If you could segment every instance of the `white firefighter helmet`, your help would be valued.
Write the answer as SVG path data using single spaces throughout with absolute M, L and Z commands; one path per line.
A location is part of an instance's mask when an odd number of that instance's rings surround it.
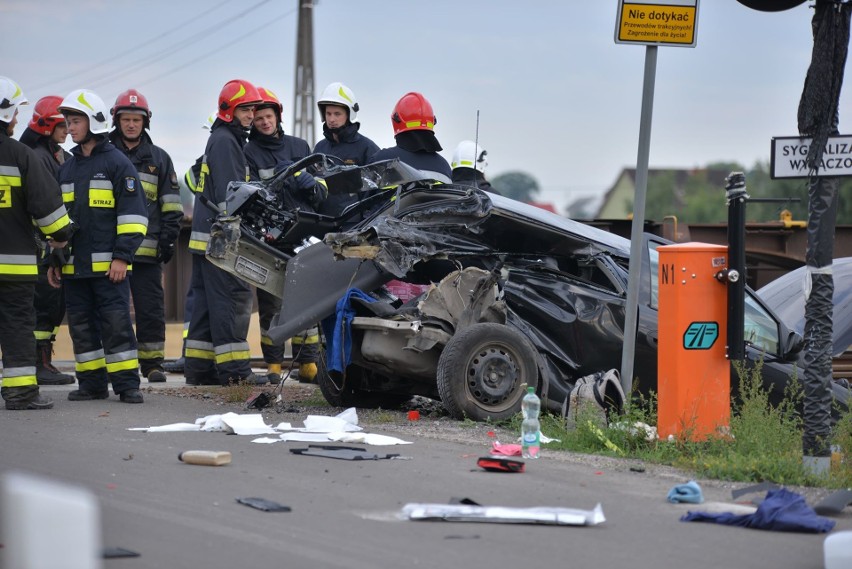
M 359 107 L 356 98 L 351 89 L 339 82 L 334 82 L 325 87 L 317 103 L 322 118 L 324 121 L 325 113 L 325 105 L 330 104 L 345 107 L 349 110 L 349 121 L 354 123 Z
M 108 120 L 109 112 L 107 107 L 101 98 L 91 90 L 83 89 L 77 89 L 68 94 L 63 100 L 59 107 L 60 112 L 82 113 L 89 117 L 89 131 L 93 134 L 103 134 L 109 132 L 109 127 Z
M 451 166 L 453 169 L 460 168 L 473 168 L 482 173 L 483 173 L 488 163 L 486 158 L 487 152 L 473 141 L 466 140 L 459 143 L 453 154 Z
M 212 130 L 212 127 L 217 117 L 219 111 L 213 111 L 202 124 L 202 128 L 208 130 Z
M 14 81 L 6 77 L 0 76 L 0 121 L 11 123 L 14 118 L 19 105 L 28 104 L 28 101 L 24 95 L 19 85 Z

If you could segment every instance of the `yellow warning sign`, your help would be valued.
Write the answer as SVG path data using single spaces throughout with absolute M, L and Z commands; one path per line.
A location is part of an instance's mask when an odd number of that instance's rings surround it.
M 654 2 L 640 2 L 628 0 L 620 0 L 618 20 L 616 27 L 615 42 L 620 43 L 652 45 L 667 45 L 683 47 L 694 47 L 696 43 L 698 0 L 658 0 Z

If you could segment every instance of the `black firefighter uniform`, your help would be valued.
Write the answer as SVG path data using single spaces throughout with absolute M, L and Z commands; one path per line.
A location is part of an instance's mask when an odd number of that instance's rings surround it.
M 29 148 L 8 136 L 4 129 L 0 129 L 0 300 L 0 347 L 3 363 L 2 397 L 8 402 L 27 402 L 38 394 L 36 374 L 35 319 L 33 300 L 35 283 L 38 277 L 37 256 L 37 244 L 33 237 L 33 222 L 45 236 L 64 242 L 70 237 L 71 223 L 55 179 Z
M 116 394 L 139 387 L 137 344 L 129 308 L 129 282 L 112 283 L 106 275 L 114 258 L 123 260 L 130 264 L 146 233 L 148 223 L 144 193 L 141 189 L 135 169 L 129 159 L 105 138 L 98 142 L 89 156 L 84 156 L 79 146 L 72 149 L 72 157 L 60 168 L 59 179 L 64 201 L 79 228 L 70 242 L 70 257 L 62 272 L 66 295 L 66 308 L 70 334 L 73 342 L 79 389 L 105 398 L 110 381 Z
M 142 374 L 147 377 L 150 372 L 163 369 L 166 331 L 162 264 L 171 258 L 179 232 L 183 214 L 179 187 L 171 158 L 163 149 L 153 144 L 148 133 L 144 132 L 138 145 L 131 149 L 124 147 L 119 131 L 112 131 L 111 140 L 133 163 L 145 197 L 148 220 L 147 233 L 135 255 L 133 273 L 130 279 L 131 294 L 134 308 L 139 361 Z

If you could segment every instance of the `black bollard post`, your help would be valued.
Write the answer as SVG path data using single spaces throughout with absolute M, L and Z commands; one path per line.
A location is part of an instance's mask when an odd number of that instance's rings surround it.
M 728 250 L 728 316 L 727 335 L 728 339 L 727 356 L 729 360 L 743 360 L 745 353 L 744 324 L 744 311 L 746 276 L 745 247 L 745 231 L 746 205 L 749 197 L 746 192 L 745 175 L 741 172 L 732 172 L 726 179 L 726 200 L 728 207 L 728 225 L 727 230 Z

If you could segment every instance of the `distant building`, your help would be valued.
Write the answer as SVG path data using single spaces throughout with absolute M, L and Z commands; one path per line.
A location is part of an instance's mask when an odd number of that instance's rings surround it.
M 606 193 L 595 217 L 599 219 L 624 219 L 632 216 L 636 187 L 636 168 L 624 168 L 613 185 Z M 725 179 L 731 171 L 727 170 L 686 169 L 648 169 L 648 186 L 652 185 L 655 178 L 665 177 L 674 180 L 672 190 L 672 202 L 675 210 L 680 209 L 686 198 L 685 188 L 689 179 L 694 176 L 700 176 L 723 190 L 725 186 Z

